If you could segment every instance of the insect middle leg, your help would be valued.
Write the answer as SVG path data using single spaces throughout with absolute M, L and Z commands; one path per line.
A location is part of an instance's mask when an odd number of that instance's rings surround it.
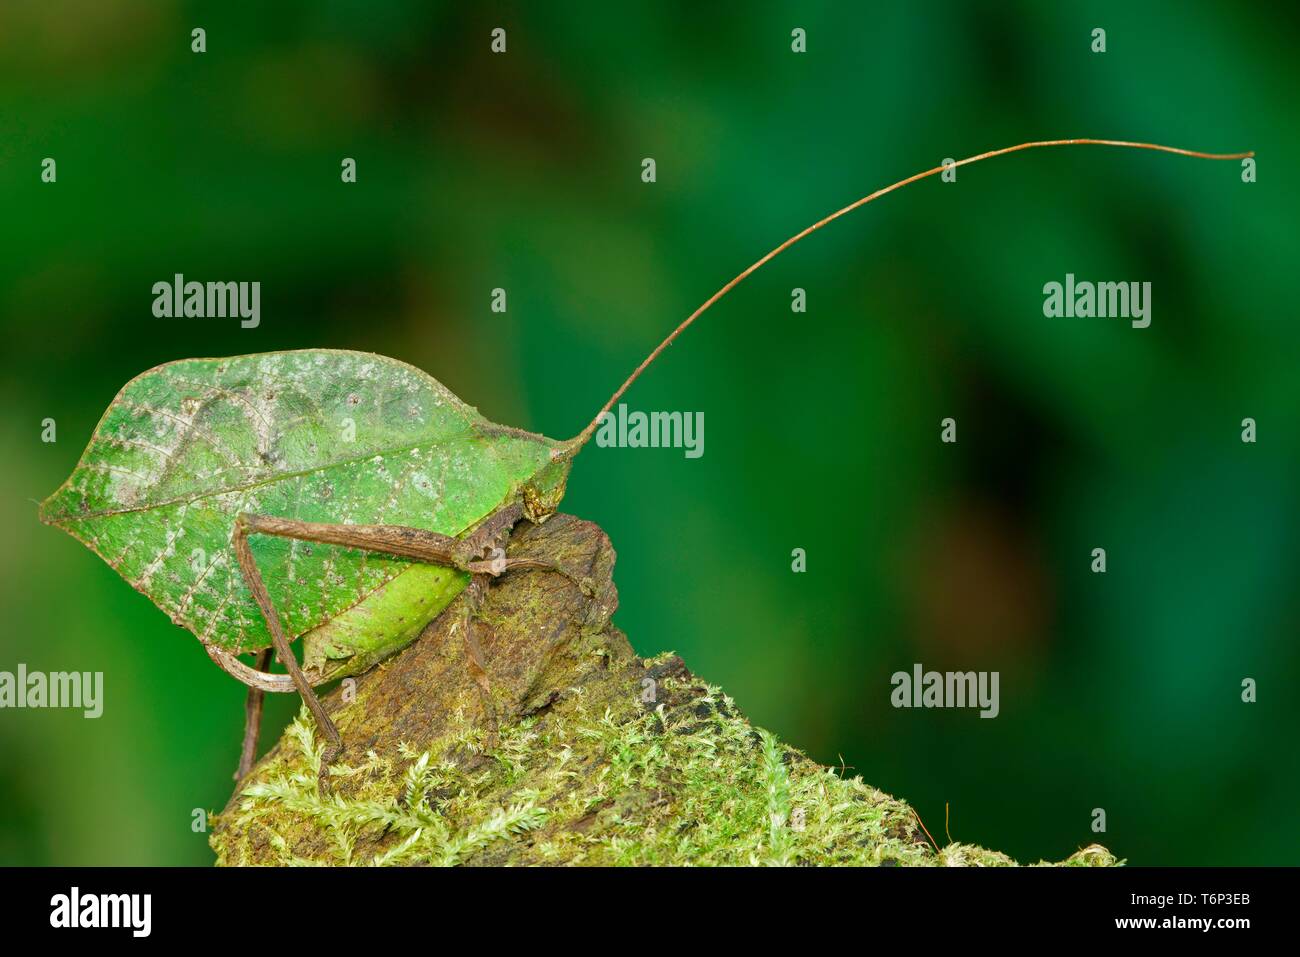
M 320 764 L 320 778 L 324 782 L 327 767 L 342 749 L 341 736 L 302 671 L 284 633 L 278 612 L 270 598 L 248 542 L 249 531 L 257 531 L 256 523 L 248 520 L 256 517 L 241 514 L 236 521 L 232 539 L 239 567 L 271 633 L 277 656 L 288 671 L 302 699 L 314 716 L 319 727 L 329 740 Z M 255 741 L 260 720 L 260 701 L 256 702 L 250 696 L 243 749 L 248 750 L 250 736 Z M 241 754 L 241 769 L 245 760 Z
M 544 559 L 506 557 L 504 549 L 510 535 L 524 515 L 522 504 L 515 503 L 492 514 L 465 538 L 460 541 L 468 553 L 479 558 L 468 565 L 470 571 L 485 571 L 495 578 L 510 570 L 539 570 L 555 572 L 573 581 L 586 596 L 591 597 L 594 593 L 594 585 L 589 578 L 575 573 L 560 563 Z

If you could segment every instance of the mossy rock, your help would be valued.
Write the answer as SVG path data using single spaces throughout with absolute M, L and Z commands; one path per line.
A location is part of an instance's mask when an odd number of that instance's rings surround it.
M 326 793 L 317 786 L 321 745 L 305 712 L 244 781 L 214 824 L 210 840 L 219 864 L 406 865 L 1015 865 L 1001 853 L 959 843 L 936 849 L 907 804 L 809 759 L 748 722 L 728 696 L 692 675 L 676 655 L 641 660 L 610 620 L 618 602 L 612 579 L 614 549 L 596 525 L 559 515 L 543 526 L 525 526 L 510 547 L 511 554 L 557 561 L 570 573 L 514 572 L 493 585 L 473 620 L 492 683 L 492 712 L 471 675 L 460 630 L 472 620 L 459 600 L 402 653 L 324 699 L 348 746 L 331 768 Z M 1071 865 L 1117 864 L 1108 850 L 1093 844 L 1061 863 Z

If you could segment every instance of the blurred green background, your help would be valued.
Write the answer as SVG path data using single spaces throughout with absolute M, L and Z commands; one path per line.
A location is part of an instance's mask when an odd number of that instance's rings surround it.
M 1032 152 L 960 170 L 956 185 L 927 179 L 815 235 L 744 284 L 677 343 L 627 398 L 634 409 L 704 410 L 706 452 L 592 448 L 577 461 L 565 508 L 605 527 L 619 552 L 620 623 L 642 655 L 671 649 L 789 742 L 913 803 L 941 842 L 947 804 L 952 836 L 1035 861 L 1099 840 L 1133 863 L 1296 863 L 1300 841 L 1297 683 L 1300 679 L 1300 340 L 1296 288 L 1296 8 L 1229 4 L 431 4 L 332 0 L 265 5 L 85 1 L 0 5 L 0 417 L 1 669 L 105 671 L 105 713 L 0 711 L 0 864 L 209 863 L 206 835 L 191 831 L 192 810 L 224 805 L 240 738 L 243 688 L 213 667 L 199 645 L 72 538 L 38 524 L 35 504 L 67 477 L 103 410 L 128 378 L 164 360 L 307 347 L 362 348 L 421 366 L 494 420 L 559 437 L 572 436 L 659 338 L 728 278 L 790 234 L 863 193 L 950 158 L 1037 138 L 1087 136 L 1140 139 L 1212 151 L 1258 150 L 1259 183 L 1243 186 L 1238 165 L 1095 147 Z M 889 675 L 912 666 L 1001 672 L 1001 716 L 891 708 Z M 262 324 L 153 318 L 151 285 L 179 271 L 189 278 L 262 281 Z M 1070 272 L 1082 279 L 1152 281 L 1153 324 L 1043 318 L 1041 286 Z M 957 446 L 939 444 L 942 417 L 959 420 Z M 1091 549 L 1108 548 L 1109 573 L 1089 573 Z M 1259 703 L 1240 703 L 1242 678 L 1259 680 Z M 1259 421 L 1258 445 L 1239 441 L 1244 416 Z M 489 53 L 489 32 L 507 28 L 508 53 Z M 191 28 L 206 28 L 208 53 L 190 53 Z M 340 183 L 340 160 L 357 159 L 358 183 Z M 39 182 L 43 157 L 57 159 L 57 184 Z M 791 288 L 807 289 L 808 313 L 791 313 Z M 656 158 L 658 182 L 640 182 L 641 158 Z M 1089 52 L 1095 26 L 1108 30 L 1108 52 Z M 807 30 L 808 53 L 790 52 L 792 28 Z M 794 547 L 808 550 L 807 573 L 790 572 Z M 496 286 L 508 290 L 508 313 L 489 310 Z M 277 728 L 295 705 L 284 696 L 270 712 Z M 44 418 L 57 420 L 57 443 L 40 441 Z M 1089 830 L 1096 807 L 1107 810 L 1106 834 Z

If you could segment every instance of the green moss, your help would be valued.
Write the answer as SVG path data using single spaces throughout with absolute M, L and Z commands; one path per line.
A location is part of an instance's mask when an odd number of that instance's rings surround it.
M 327 794 L 317 789 L 321 748 L 305 713 L 294 723 L 215 821 L 210 841 L 221 864 L 802 865 L 1012 865 L 1006 855 L 959 843 L 936 849 L 908 804 L 814 762 L 747 721 L 729 696 L 693 675 L 673 653 L 641 660 L 611 620 L 617 605 L 613 548 L 597 526 L 561 514 L 540 526 L 526 525 L 511 542 L 511 556 L 544 559 L 574 572 L 507 575 L 496 581 L 473 616 L 491 673 L 491 709 L 473 678 L 462 629 L 471 622 L 464 595 L 429 625 L 420 639 L 357 680 L 354 695 L 334 691 L 326 700 L 348 748 L 330 771 Z M 1107 850 L 1093 845 L 1062 863 L 1082 865 L 1116 864 Z
M 321 794 L 317 786 L 321 750 L 305 712 L 286 733 L 286 741 L 218 820 L 211 841 L 221 864 L 453 865 L 460 864 L 727 865 L 1013 865 L 1005 855 L 957 843 L 936 852 L 907 804 L 815 763 L 749 724 L 720 690 L 697 681 L 671 656 L 634 664 L 633 669 L 594 688 L 572 687 L 544 712 L 501 727 L 496 740 L 458 713 L 443 736 L 418 749 L 404 744 L 388 757 L 371 751 L 362 762 L 331 767 L 331 793 Z M 1093 845 L 1062 863 L 1077 865 L 1116 864 L 1109 852 Z M 657 676 L 656 702 L 641 702 L 637 673 Z

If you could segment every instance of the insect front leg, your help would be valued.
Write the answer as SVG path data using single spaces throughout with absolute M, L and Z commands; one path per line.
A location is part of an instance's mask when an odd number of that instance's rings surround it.
M 466 569 L 474 574 L 484 573 L 497 578 L 507 570 L 508 564 L 504 554 L 504 546 L 513 528 L 523 518 L 523 507 L 521 503 L 515 502 L 493 512 L 459 543 L 469 559 Z
M 506 557 L 504 571 L 521 570 L 537 570 L 554 572 L 567 578 L 576 585 L 584 596 L 588 598 L 594 597 L 596 592 L 594 583 L 590 577 L 578 574 L 560 563 L 544 559 L 520 558 L 512 558 Z

